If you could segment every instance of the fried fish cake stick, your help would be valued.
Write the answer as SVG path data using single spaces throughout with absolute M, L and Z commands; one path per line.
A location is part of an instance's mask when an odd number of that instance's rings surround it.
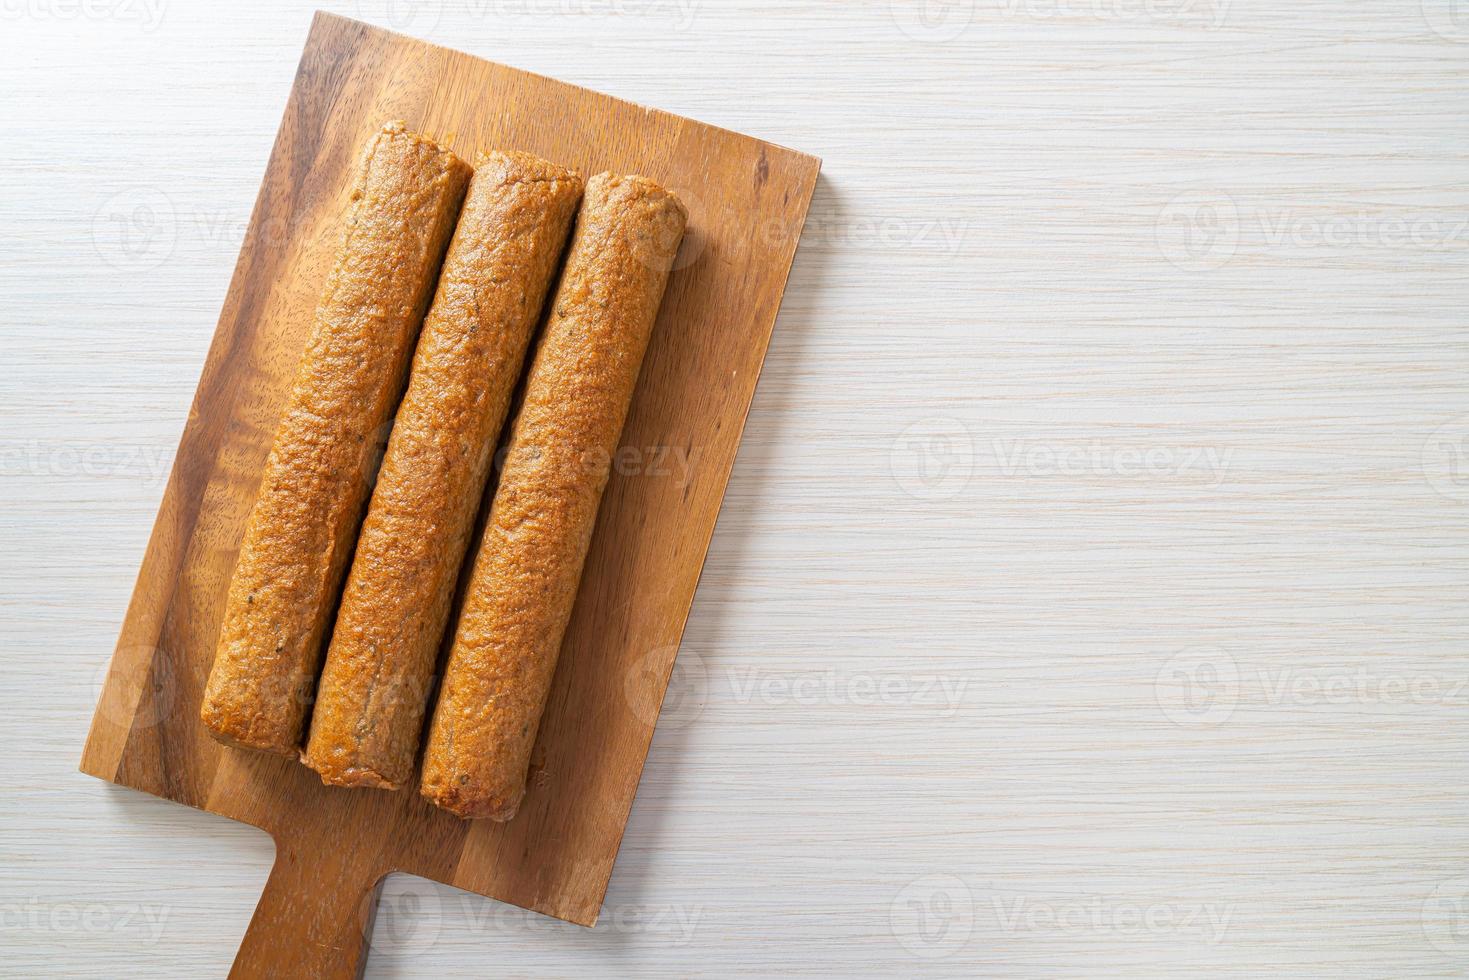
M 373 441 L 389 422 L 401 394 L 408 362 L 472 169 L 435 143 L 391 122 L 369 144 L 358 171 L 346 235 L 316 311 L 314 330 L 276 433 L 230 587 L 215 659 L 204 694 L 200 717 L 213 736 L 229 744 L 292 756 L 298 751 L 327 626 L 356 536 L 373 475 Z
M 648 179 L 604 174 L 591 178 L 545 332 L 535 356 L 483 540 L 470 577 L 428 739 L 420 791 L 435 804 L 464 818 L 512 819 L 523 797 L 530 757 L 578 587 L 597 512 L 671 266 L 688 216 L 674 196 Z
M 479 160 L 417 347 L 408 384 L 360 534 L 319 683 L 304 760 L 327 784 L 398 789 L 412 776 L 439 649 L 455 585 L 484 492 L 495 444 L 581 194 L 579 175 L 525 153 L 492 153 Z

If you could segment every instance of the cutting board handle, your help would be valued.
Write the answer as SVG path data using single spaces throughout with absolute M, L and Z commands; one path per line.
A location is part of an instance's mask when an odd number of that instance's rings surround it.
M 228 976 L 233 980 L 262 980 L 266 978 L 343 978 L 353 980 L 361 976 L 366 960 L 366 948 L 385 871 L 367 864 L 349 842 L 323 840 L 307 841 L 276 837 L 276 860 Z

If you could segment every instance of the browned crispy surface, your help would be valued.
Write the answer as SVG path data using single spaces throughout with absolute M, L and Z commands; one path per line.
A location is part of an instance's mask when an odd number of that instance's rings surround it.
M 509 402 L 582 191 L 581 177 L 527 153 L 492 153 L 479 160 L 413 360 L 412 369 L 358 542 L 321 676 L 304 760 L 328 784 L 398 789 L 412 776 L 436 659 L 454 589 Z
M 483 540 L 474 565 L 429 734 L 421 790 L 434 803 L 461 816 L 509 820 L 523 797 L 529 759 L 574 600 L 597 512 L 671 265 L 685 226 L 686 212 L 671 194 L 647 179 L 603 174 L 591 179 L 545 333 L 536 353 Z
M 447 150 L 393 122 L 375 137 L 364 155 L 353 194 L 348 230 L 316 312 L 315 327 L 273 444 L 230 588 L 214 663 L 201 705 L 202 722 L 223 742 L 288 755 L 296 753 L 320 658 L 322 639 L 352 547 L 376 463 L 376 448 L 397 404 L 409 355 L 472 170 Z

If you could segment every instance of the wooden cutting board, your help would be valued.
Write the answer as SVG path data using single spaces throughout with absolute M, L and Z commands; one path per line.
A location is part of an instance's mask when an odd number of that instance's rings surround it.
M 235 963 L 234 976 L 358 975 L 380 880 L 393 870 L 416 874 L 580 924 L 596 923 L 819 170 L 817 158 L 319 12 L 313 23 L 88 738 L 80 768 L 88 774 L 264 828 L 276 839 L 276 861 Z M 532 765 L 531 788 L 517 818 L 508 824 L 465 822 L 429 807 L 416 793 L 327 788 L 297 763 L 223 747 L 208 738 L 196 718 L 229 582 L 275 426 L 311 327 L 315 303 L 341 236 L 353 160 L 372 133 L 391 118 L 446 141 L 467 160 L 480 148 L 521 148 L 591 175 L 604 170 L 647 174 L 675 190 L 691 211 L 689 231 L 672 275 L 605 499 Z

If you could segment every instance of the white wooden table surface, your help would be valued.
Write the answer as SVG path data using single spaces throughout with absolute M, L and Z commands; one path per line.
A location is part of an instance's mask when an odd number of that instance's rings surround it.
M 600 927 L 589 932 L 401 875 L 387 884 L 369 976 L 939 975 L 1021 977 L 1128 975 L 1452 976 L 1469 970 L 1469 169 L 1469 4 L 1455 0 L 933 0 L 927 3 L 674 0 L 364 0 L 327 6 L 471 52 L 818 153 L 826 164 Z M 6 675 L 0 702 L 0 972 L 15 976 L 221 976 L 267 875 L 273 845 L 258 831 L 92 780 L 75 772 L 98 681 L 127 600 L 310 20 L 309 6 L 285 0 L 0 0 L 0 630 Z

